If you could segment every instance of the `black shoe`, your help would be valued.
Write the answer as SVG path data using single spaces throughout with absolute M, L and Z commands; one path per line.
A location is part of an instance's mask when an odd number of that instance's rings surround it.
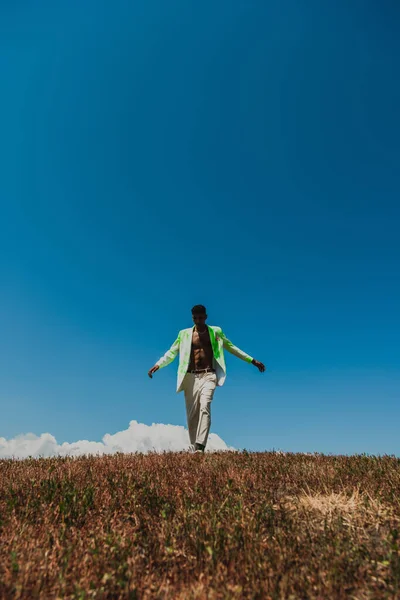
M 199 443 L 195 443 L 195 450 L 202 450 L 200 451 L 204 452 L 205 447 L 204 445 Z

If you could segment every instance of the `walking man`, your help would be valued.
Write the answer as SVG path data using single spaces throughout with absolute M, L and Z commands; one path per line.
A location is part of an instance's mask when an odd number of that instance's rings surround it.
M 192 317 L 195 325 L 190 328 L 180 330 L 176 339 L 170 348 L 155 364 L 148 372 L 150 379 L 158 369 L 166 366 L 173 361 L 179 352 L 179 362 L 177 380 L 177 393 L 184 391 L 187 419 L 190 441 L 196 452 L 204 452 L 207 442 L 211 424 L 211 403 L 216 386 L 223 386 L 226 376 L 226 369 L 223 351 L 224 349 L 245 361 L 254 364 L 262 373 L 266 370 L 264 364 L 256 360 L 235 346 L 225 335 L 220 327 L 206 325 L 207 314 L 204 305 L 197 305 L 192 308 Z

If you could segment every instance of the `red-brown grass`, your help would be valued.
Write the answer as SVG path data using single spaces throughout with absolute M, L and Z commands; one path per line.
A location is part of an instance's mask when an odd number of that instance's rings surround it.
M 105 598 L 197 600 L 230 599 L 274 600 L 287 599 L 331 599 L 372 600 L 400 598 L 400 459 L 393 456 L 339 455 L 263 452 L 224 452 L 199 454 L 183 452 L 47 458 L 19 460 L 0 460 L 0 598 L 41 598 L 63 599 Z

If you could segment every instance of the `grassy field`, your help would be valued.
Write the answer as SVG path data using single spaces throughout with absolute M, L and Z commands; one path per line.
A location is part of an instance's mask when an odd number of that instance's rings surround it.
M 195 600 L 200 599 L 400 599 L 400 459 L 393 456 L 333 455 L 243 451 L 196 454 L 180 452 L 38 459 L 0 460 L 0 598 L 106 598 Z

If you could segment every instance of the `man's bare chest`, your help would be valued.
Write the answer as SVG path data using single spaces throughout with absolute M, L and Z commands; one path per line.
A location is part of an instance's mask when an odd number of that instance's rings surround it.
M 208 333 L 200 334 L 194 331 L 192 335 L 192 342 L 191 347 L 192 351 L 203 350 L 207 352 L 212 350 L 212 346 L 209 334 Z

